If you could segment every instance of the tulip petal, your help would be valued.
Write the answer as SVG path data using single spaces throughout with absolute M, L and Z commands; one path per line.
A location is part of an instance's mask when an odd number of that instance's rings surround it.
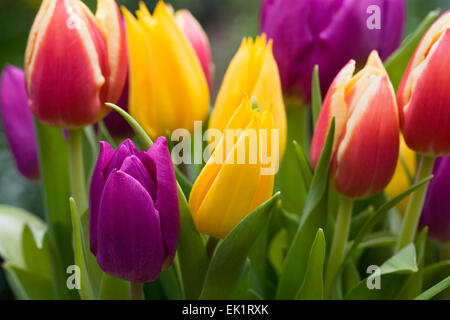
M 154 202 L 156 198 L 156 187 L 154 179 L 150 175 L 146 168 L 138 157 L 134 155 L 131 155 L 124 160 L 120 170 L 128 174 L 140 182 L 143 187 L 148 191 Z
M 147 152 L 147 153 L 154 163 L 156 172 L 156 176 L 152 176 L 156 179 L 157 188 L 155 206 L 159 213 L 161 221 L 161 230 L 166 254 L 170 255 L 171 260 L 174 258 L 178 242 L 179 226 L 179 206 L 176 179 L 174 170 L 166 139 L 166 138 L 160 137 L 155 142 Z
M 105 169 L 108 165 L 114 153 L 113 149 L 107 142 L 101 141 L 100 144 L 100 150 L 97 162 L 93 172 L 93 175 L 91 180 L 89 200 L 89 218 L 90 240 L 90 248 L 94 255 L 96 255 L 97 249 L 97 241 L 98 215 L 100 203 L 107 176 L 105 174 Z
M 113 171 L 109 177 L 106 183 L 101 202 L 98 219 L 98 249 L 96 257 L 101 268 L 107 273 L 137 283 L 152 281 L 156 279 L 159 275 L 164 258 L 161 231 L 158 211 L 154 208 L 152 199 L 148 193 L 137 180 L 122 171 Z
M 0 98 L 1 116 L 3 124 L 3 128 L 15 161 L 17 168 L 22 175 L 28 179 L 35 180 L 39 180 L 39 168 L 37 147 L 32 114 L 28 107 L 28 99 L 25 82 L 25 75 L 23 71 L 12 66 L 6 66 L 3 72 L 0 82 Z
M 126 139 L 117 149 L 111 159 L 109 164 L 105 170 L 105 174 L 106 178 L 114 169 L 117 169 L 121 167 L 125 159 L 131 155 L 136 155 L 140 152 L 138 150 L 130 139 Z
M 438 156 L 450 154 L 450 114 L 449 110 L 450 98 L 450 91 L 448 88 L 450 81 L 450 74 L 442 71 L 450 69 L 450 57 L 448 53 L 450 50 L 450 29 L 447 29 L 433 46 L 430 51 L 425 61 L 414 70 L 416 81 L 412 90 L 410 101 L 404 108 L 404 118 L 403 131 L 406 142 L 411 149 L 425 154 Z

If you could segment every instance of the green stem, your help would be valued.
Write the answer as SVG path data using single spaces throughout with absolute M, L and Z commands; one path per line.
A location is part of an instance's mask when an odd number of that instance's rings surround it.
M 325 277 L 325 296 L 329 298 L 330 297 L 333 283 L 340 266 L 343 262 L 350 226 L 353 206 L 353 200 L 345 197 L 341 195 L 339 209 L 337 215 L 336 227 L 334 231 L 333 239 Z
M 408 204 L 407 210 L 405 216 L 403 220 L 401 231 L 397 240 L 396 248 L 396 252 L 400 251 L 403 248 L 410 243 L 414 241 L 421 213 L 427 190 L 429 183 L 426 183 L 411 194 Z M 430 175 L 432 171 L 435 159 L 434 157 L 423 156 L 418 172 L 416 179 L 416 181 L 420 181 Z
M 138 283 L 130 282 L 130 300 L 142 300 L 144 299 L 143 292 L 143 283 Z
M 82 215 L 86 211 L 88 207 L 87 200 L 87 196 L 85 182 L 85 178 L 83 158 L 82 138 L 83 130 L 68 130 L 69 138 L 69 167 L 70 179 L 71 193 L 76 203 L 78 211 Z

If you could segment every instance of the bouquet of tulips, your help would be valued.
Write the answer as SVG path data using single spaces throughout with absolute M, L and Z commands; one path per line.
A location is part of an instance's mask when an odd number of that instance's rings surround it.
M 213 66 L 208 36 L 188 10 L 177 10 L 161 0 L 151 12 L 142 1 L 136 13 L 119 7 L 114 0 L 99 0 L 95 14 L 79 0 L 43 0 L 30 32 L 25 55 L 25 71 L 12 66 L 4 67 L 0 85 L 1 121 L 19 172 L 42 186 L 46 214 L 45 221 L 20 208 L 0 204 L 0 255 L 9 285 L 17 299 L 450 299 L 450 100 L 450 28 L 450 12 L 433 11 L 402 43 L 406 6 L 403 0 L 366 1 L 266 0 L 262 3 L 260 36 L 243 39 L 225 74 L 211 108 Z

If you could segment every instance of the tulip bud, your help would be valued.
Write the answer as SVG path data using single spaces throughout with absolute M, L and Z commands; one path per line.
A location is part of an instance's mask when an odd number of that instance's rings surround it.
M 450 11 L 446 11 L 429 29 L 425 34 L 410 61 L 399 88 L 397 96 L 399 106 L 402 112 L 402 129 L 405 140 L 409 147 L 417 152 L 430 156 L 441 156 L 450 154 L 450 89 L 450 77 L 447 71 L 450 66 L 450 16 Z
M 39 167 L 37 147 L 32 114 L 28 107 L 28 100 L 25 83 L 25 74 L 21 69 L 11 66 L 6 66 L 2 74 L 0 82 L 0 108 L 4 132 L 15 161 L 18 171 L 25 177 L 30 180 L 39 180 Z
M 312 165 L 316 166 L 321 152 L 333 117 L 335 118 L 335 133 L 332 152 L 333 152 L 330 174 L 338 192 L 350 198 L 359 198 L 371 196 L 381 191 L 390 181 L 394 172 L 397 160 L 399 148 L 399 122 L 394 90 L 376 50 L 370 54 L 366 66 L 354 76 L 355 62 L 351 61 L 341 70 L 334 80 L 327 94 L 317 123 L 312 142 L 311 153 Z
M 278 69 L 272 53 L 272 41 L 266 42 L 266 38 L 264 34 L 254 40 L 250 38 L 243 39 L 240 48 L 232 60 L 225 75 L 210 118 L 209 128 L 217 129 L 223 132 L 228 122 L 245 96 L 256 100 L 262 112 L 266 111 L 269 106 L 273 107 L 275 126 L 279 131 L 280 137 L 279 144 L 281 156 L 283 155 L 287 137 L 287 122 Z
M 440 158 L 436 159 L 433 170 L 434 178 L 430 181 L 427 192 L 422 212 L 420 223 L 420 227 L 428 226 L 428 233 L 431 238 L 439 242 L 450 242 L 450 204 L 448 196 L 450 188 L 450 156 Z
M 114 151 L 108 143 L 102 141 L 99 157 L 93 174 L 90 191 L 90 244 L 91 250 L 96 257 L 99 265 L 106 273 L 133 282 L 146 282 L 155 280 L 159 275 L 162 269 L 170 265 L 175 254 L 178 240 L 179 228 L 179 212 L 177 190 L 175 175 L 166 140 L 162 137 L 157 140 L 147 152 L 139 152 L 129 138 Z
M 99 0 L 95 17 L 80 0 L 44 0 L 36 17 L 29 36 L 26 53 L 25 67 L 30 108 L 39 120 L 46 124 L 72 129 L 88 125 L 95 122 L 104 116 L 108 110 L 103 104 L 107 102 L 116 102 L 120 95 L 125 81 L 127 69 L 127 56 L 125 44 L 125 35 L 118 8 L 114 0 Z
M 405 9 L 404 0 L 264 0 L 262 7 L 260 30 L 274 41 L 274 55 L 279 67 L 284 93 L 288 95 L 298 96 L 305 103 L 310 102 L 312 72 L 315 65 L 319 65 L 321 90 L 326 90 L 339 70 L 351 59 L 364 61 L 372 50 L 378 50 L 383 59 L 397 48 L 401 40 L 405 18 Z M 380 10 L 379 17 L 380 29 L 369 29 L 368 25 L 370 16 L 368 9 L 373 5 L 377 5 Z
M 411 186 L 410 178 L 406 171 L 407 169 L 412 176 L 416 171 L 416 153 L 408 148 L 402 136 L 400 138 L 400 154 L 397 163 L 395 171 L 392 179 L 385 189 L 386 195 L 391 198 L 393 198 L 397 196 L 403 192 Z M 410 197 L 406 197 L 396 206 L 400 214 L 403 215 L 406 211 L 409 198 Z M 405 165 L 407 168 L 406 170 Z
M 207 117 L 209 106 L 209 92 L 208 85 L 199 60 L 191 44 L 177 25 L 173 16 L 167 9 L 165 4 L 161 0 L 156 7 L 152 16 L 142 1 L 137 12 L 137 20 L 130 12 L 124 9 L 130 58 L 130 97 L 129 106 L 131 114 L 152 137 L 162 136 L 178 128 L 185 128 L 192 132 L 194 128 L 194 121 L 202 121 Z
M 212 85 L 212 78 L 213 66 L 212 62 L 210 44 L 207 35 L 202 27 L 192 14 L 187 10 L 178 10 L 175 14 L 175 20 L 179 28 L 181 29 L 188 39 L 193 47 L 199 59 L 210 89 L 211 91 Z
M 241 104 L 232 116 L 211 157 L 194 183 L 190 196 L 189 203 L 194 222 L 198 231 L 219 238 L 223 238 L 247 215 L 254 209 L 272 196 L 275 172 L 264 171 L 270 166 L 277 166 L 279 150 L 272 148 L 274 141 L 272 134 L 275 122 L 275 114 L 272 108 L 268 108 L 261 116 L 259 111 L 252 108 L 248 98 L 244 98 Z M 263 160 L 261 151 L 266 154 L 270 154 L 272 159 Z M 269 148 L 270 152 L 262 149 Z

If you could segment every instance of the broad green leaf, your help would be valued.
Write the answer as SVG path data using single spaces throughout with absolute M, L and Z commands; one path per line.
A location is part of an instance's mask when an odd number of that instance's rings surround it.
M 345 298 L 350 300 L 357 299 L 393 299 L 397 294 L 403 284 L 410 274 L 417 272 L 418 268 L 416 260 L 416 252 L 414 244 L 410 244 L 386 261 L 380 268 L 378 275 L 376 272 L 372 274 L 367 278 L 363 280 L 348 293 Z M 373 280 L 376 276 L 380 276 L 381 285 L 381 289 L 369 289 L 367 284 Z
M 87 300 L 93 300 L 97 298 L 93 287 L 91 283 L 90 277 L 86 260 L 86 251 L 84 241 L 84 237 L 82 233 L 82 229 L 81 224 L 74 199 L 70 198 L 71 215 L 73 227 L 73 240 L 75 256 L 75 263 L 80 269 L 81 284 L 80 286 L 79 293 L 82 299 Z
M 26 270 L 32 273 L 37 274 L 51 281 L 52 281 L 51 262 L 50 256 L 50 252 L 47 233 L 43 238 L 41 243 L 37 243 L 33 233 L 27 223 L 24 227 L 22 237 L 22 246 L 21 250 L 23 253 L 25 261 Z
M 38 274 L 32 273 L 26 270 L 20 268 L 6 262 L 3 266 L 9 284 L 17 299 L 24 300 L 50 300 L 54 299 L 54 296 L 52 288 L 52 281 L 49 279 Z M 64 286 L 66 283 L 64 281 Z
M 270 220 L 263 228 L 260 232 L 249 252 L 248 257 L 250 261 L 250 267 L 249 271 L 252 276 L 251 281 L 249 280 L 248 286 L 245 290 L 245 294 L 247 294 L 249 289 L 253 289 L 253 291 L 257 292 L 261 296 L 266 296 L 269 292 L 270 281 L 268 281 L 269 276 L 268 273 L 268 252 L 270 232 Z M 277 206 L 274 206 L 273 212 L 271 217 L 278 213 L 276 210 Z
M 438 17 L 440 13 L 440 10 L 434 10 L 428 14 L 421 24 L 417 27 L 413 33 L 406 38 L 398 50 L 393 53 L 385 63 L 386 69 L 390 77 L 390 79 L 395 89 L 397 89 L 409 62 L 423 36 L 431 25 Z
M 288 245 L 288 235 L 286 229 L 282 229 L 274 236 L 270 245 L 268 254 L 269 256 L 269 260 L 271 264 L 278 276 L 280 275 L 282 271 L 283 263 L 286 253 Z
M 183 291 L 178 280 L 174 265 L 171 266 L 171 267 L 161 272 L 159 278 L 159 282 L 163 291 L 165 292 L 166 299 L 173 300 L 179 300 L 183 299 Z
M 192 185 L 189 180 L 180 170 L 177 166 L 174 166 L 175 170 L 176 178 L 186 198 L 189 198 L 192 187 Z
M 0 256 L 7 261 L 22 269 L 27 269 L 27 265 L 23 250 L 24 231 L 26 224 L 31 229 L 34 239 L 34 241 L 38 247 L 42 248 L 44 237 L 47 229 L 45 223 L 40 220 L 39 218 L 28 212 L 19 208 L 4 205 L 0 205 Z
M 414 299 L 416 300 L 428 300 L 432 298 L 436 295 L 450 287 L 450 276 L 449 276 L 443 280 L 421 294 Z
M 335 121 L 333 117 L 325 144 L 317 165 L 299 224 L 298 228 L 284 261 L 283 268 L 278 285 L 276 298 L 281 299 L 293 299 L 303 281 L 310 249 L 315 237 L 318 228 L 324 228 L 327 220 L 327 202 L 326 197 L 328 186 L 328 174 L 334 136 Z
M 294 147 L 296 154 L 298 162 L 303 179 L 305 190 L 309 190 L 312 180 L 313 177 L 313 173 L 308 161 L 308 159 L 304 152 L 304 151 L 296 141 L 293 141 Z
M 48 222 L 48 229 L 49 241 L 51 252 L 53 279 L 53 284 L 55 292 L 55 297 L 59 299 L 72 299 L 77 297 L 76 292 L 69 290 L 66 285 L 66 268 L 74 263 L 73 256 L 71 231 L 72 231 L 70 211 L 68 200 L 70 196 L 70 186 L 68 164 L 68 151 L 66 142 L 61 129 L 44 125 L 36 120 L 35 124 L 39 157 L 40 171 L 41 180 L 43 184 L 45 197 L 46 219 Z
M 435 284 L 441 281 L 447 276 L 450 274 L 450 260 L 446 260 L 426 266 L 424 269 L 423 278 L 423 289 L 426 289 L 425 290 L 430 288 Z
M 315 65 L 313 72 L 312 80 L 311 93 L 312 103 L 313 123 L 314 128 L 316 124 L 319 117 L 322 106 L 322 100 L 320 84 L 319 77 L 319 66 Z
M 104 273 L 102 279 L 101 283 L 100 298 L 102 300 L 130 300 L 130 284 L 129 282 Z
M 249 251 L 257 237 L 268 221 L 272 208 L 279 197 L 278 193 L 257 208 L 245 218 L 228 234 L 226 238 L 219 242 L 211 260 L 205 280 L 204 286 L 199 299 L 224 299 L 228 298 L 244 275 L 247 257 Z
M 296 295 L 295 300 L 319 300 L 323 299 L 323 278 L 324 264 L 326 252 L 326 245 L 325 238 L 322 228 L 317 231 L 316 237 L 312 245 L 308 261 L 305 275 L 303 283 Z

